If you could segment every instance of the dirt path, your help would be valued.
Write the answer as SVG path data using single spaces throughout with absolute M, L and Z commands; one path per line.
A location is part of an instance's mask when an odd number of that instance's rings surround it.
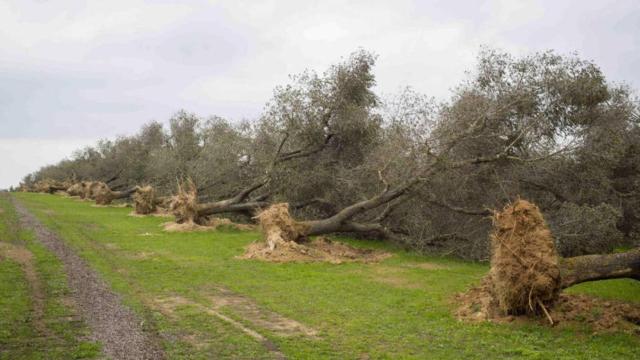
M 144 332 L 141 325 L 141 321 L 133 312 L 123 305 L 121 299 L 111 291 L 108 285 L 77 255 L 61 240 L 41 223 L 18 201 L 12 197 L 13 203 L 20 217 L 20 222 L 23 227 L 33 230 L 37 239 L 61 260 L 68 278 L 69 285 L 82 316 L 89 325 L 92 331 L 91 337 L 95 340 L 101 342 L 103 351 L 106 356 L 113 359 L 163 359 L 164 355 L 156 339 L 150 334 Z

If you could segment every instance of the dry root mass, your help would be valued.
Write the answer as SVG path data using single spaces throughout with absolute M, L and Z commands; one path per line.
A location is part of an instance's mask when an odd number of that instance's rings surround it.
M 518 319 L 534 319 L 555 325 L 560 322 L 586 321 L 596 330 L 621 329 L 636 328 L 640 320 L 640 305 L 614 301 L 607 301 L 586 296 L 561 294 L 561 279 L 558 256 L 552 235 L 537 206 L 524 200 L 519 200 L 494 214 L 494 229 L 491 235 L 492 254 L 490 272 L 477 287 L 457 296 L 459 307 L 456 315 L 462 320 L 508 322 Z

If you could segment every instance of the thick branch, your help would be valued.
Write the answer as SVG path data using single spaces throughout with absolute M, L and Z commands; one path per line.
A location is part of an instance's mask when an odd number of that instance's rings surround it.
M 232 198 L 227 200 L 231 204 L 233 204 L 241 202 L 246 200 L 251 193 L 261 188 L 266 185 L 269 181 L 269 179 L 265 178 L 249 186 L 241 191 L 236 195 Z
M 539 190 L 545 191 L 549 193 L 555 197 L 559 202 L 564 203 L 562 202 L 567 202 L 568 200 L 564 195 L 548 186 L 538 183 L 525 179 L 520 179 L 521 182 Z
M 492 215 L 492 211 L 488 209 L 473 209 L 462 207 L 455 206 L 450 204 L 444 200 L 437 200 L 432 198 L 427 201 L 438 206 L 446 208 L 452 211 L 468 215 L 483 216 L 488 216 Z
M 105 181 L 103 182 L 108 185 L 109 184 L 118 179 L 124 170 L 125 169 L 121 169 L 117 172 L 118 173 Z
M 309 236 L 340 232 L 345 232 L 367 234 L 374 234 L 380 237 L 388 239 L 394 239 L 398 237 L 391 231 L 379 223 L 366 223 L 348 222 L 340 223 L 323 220 L 309 221 L 303 222 L 309 229 L 305 234 Z
M 275 161 L 275 164 L 298 158 L 305 157 L 318 153 L 324 149 L 328 144 L 334 135 L 335 134 L 328 134 L 320 145 L 313 147 L 302 149 L 297 150 L 282 154 L 278 154 L 278 155 Z
M 290 208 L 298 210 L 306 207 L 314 205 L 318 207 L 322 207 L 324 211 L 325 210 L 334 214 L 336 213 L 336 205 L 323 198 L 312 198 L 312 199 L 296 203 L 290 204 Z

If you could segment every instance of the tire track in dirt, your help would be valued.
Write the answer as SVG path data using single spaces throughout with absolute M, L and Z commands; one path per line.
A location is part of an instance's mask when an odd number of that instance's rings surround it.
M 171 298 L 157 299 L 156 298 L 155 305 L 165 316 L 171 317 L 176 308 L 187 305 L 197 308 L 201 312 L 215 317 L 241 331 L 258 342 L 270 353 L 278 360 L 285 360 L 288 358 L 279 350 L 278 346 L 263 335 L 257 331 L 248 327 L 217 310 L 213 308 L 207 307 L 195 302 L 179 296 L 169 297 Z
M 40 335 L 47 336 L 51 336 L 44 322 L 45 296 L 44 290 L 33 261 L 33 254 L 27 249 L 21 246 L 15 245 L 8 243 L 0 243 L 0 258 L 5 257 L 17 263 L 21 266 L 30 289 L 30 295 L 32 311 L 32 318 L 33 326 Z
M 108 357 L 114 359 L 164 359 L 164 355 L 156 337 L 143 330 L 140 319 L 129 309 L 123 305 L 119 296 L 112 292 L 107 284 L 71 249 L 59 238 L 38 220 L 16 199 L 12 197 L 12 201 L 20 218 L 20 223 L 23 227 L 33 230 L 37 241 L 41 243 L 59 258 L 63 264 L 74 299 L 77 304 L 81 314 L 92 330 L 91 339 L 101 342 L 103 353 Z

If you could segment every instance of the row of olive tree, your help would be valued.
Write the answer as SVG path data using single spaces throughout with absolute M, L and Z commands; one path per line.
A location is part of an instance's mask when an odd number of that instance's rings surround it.
M 220 209 L 220 200 L 261 205 L 276 202 L 290 202 L 295 217 L 310 221 L 315 232 L 349 232 L 365 236 L 390 238 L 421 250 L 434 249 L 472 258 L 486 258 L 490 211 L 520 196 L 536 202 L 548 218 L 563 256 L 607 252 L 620 244 L 637 244 L 640 227 L 640 124 L 637 101 L 627 86 L 608 83 L 596 64 L 573 57 L 565 57 L 549 52 L 518 58 L 491 50 L 482 50 L 476 71 L 455 89 L 450 100 L 441 103 L 408 89 L 383 100 L 373 92 L 375 56 L 361 50 L 321 74 L 306 72 L 292 78 L 292 83 L 277 88 L 260 119 L 233 123 L 218 117 L 204 118 L 182 111 L 170 119 L 168 128 L 156 122 L 145 125 L 138 134 L 100 143 L 77 152 L 69 159 L 24 177 L 25 186 L 43 179 L 101 180 L 118 190 L 151 183 L 162 195 L 174 192 L 178 180 L 189 178 L 196 184 L 199 203 L 211 205 L 202 209 Z M 252 205 L 222 209 L 251 216 Z

